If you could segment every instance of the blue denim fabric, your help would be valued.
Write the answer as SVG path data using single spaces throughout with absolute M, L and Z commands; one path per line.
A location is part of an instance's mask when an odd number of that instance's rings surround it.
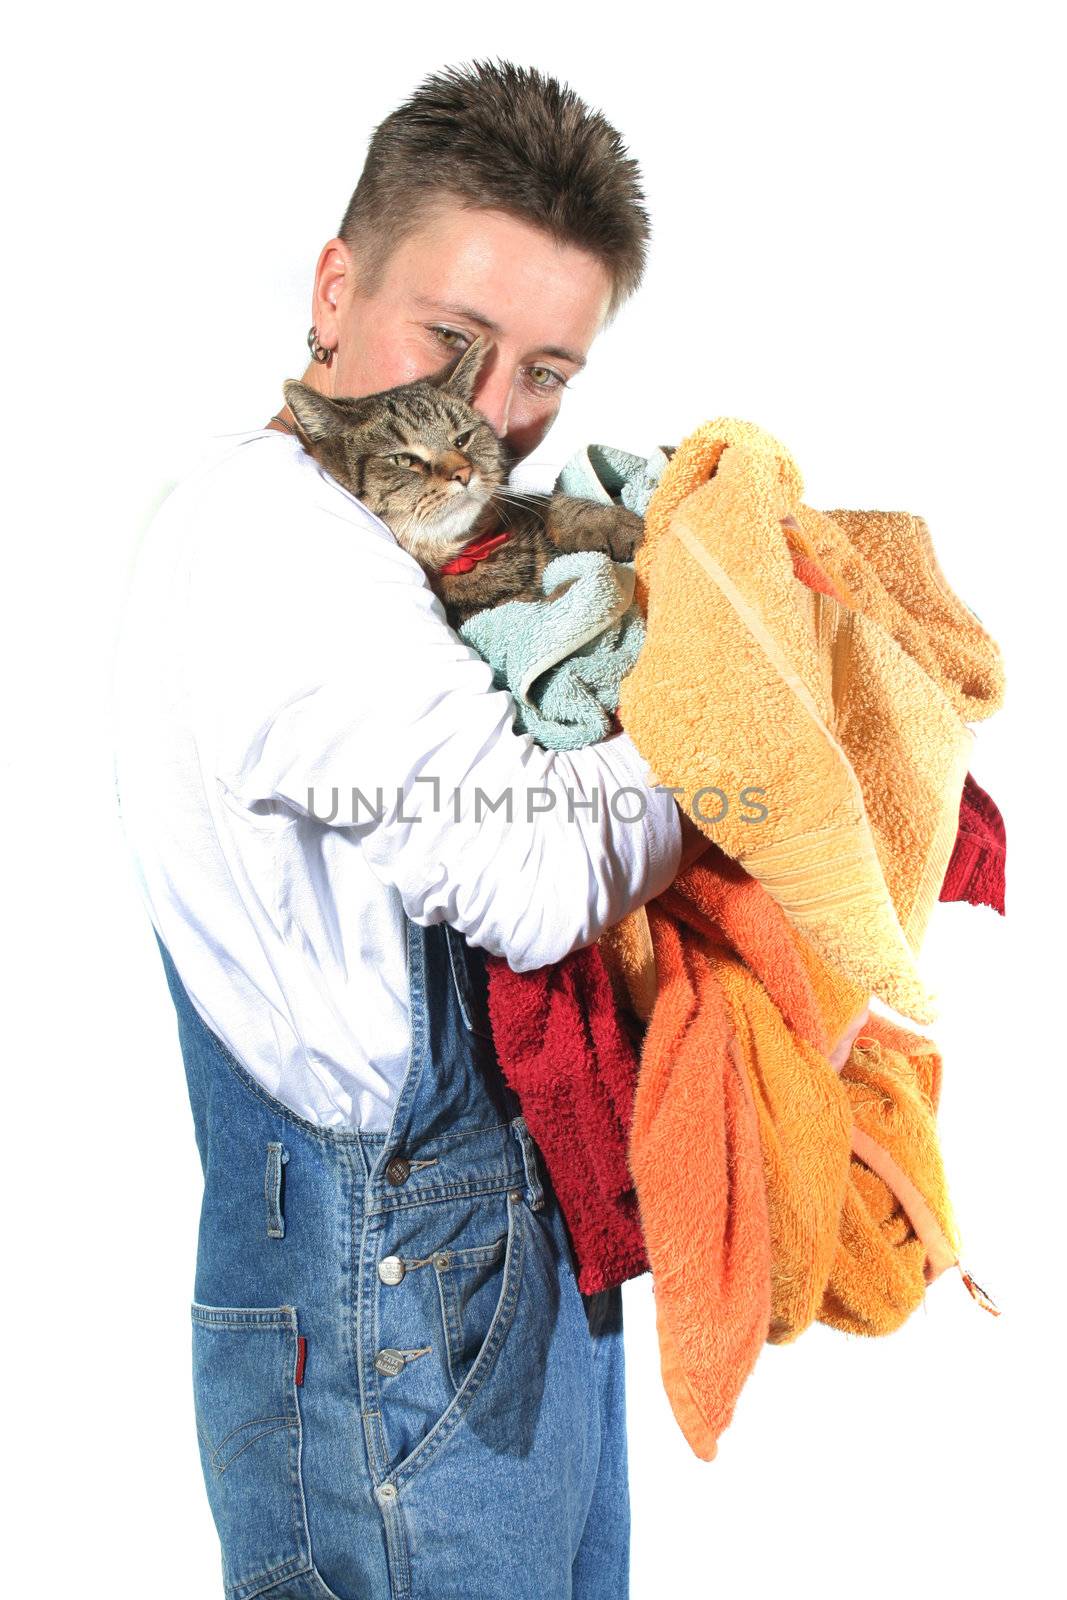
M 573 1249 L 550 1180 L 492 1048 L 481 954 L 444 922 L 425 928 L 407 921 L 413 1051 L 388 1133 L 317 1126 L 276 1100 L 248 1073 L 200 1018 L 157 936 L 176 1013 L 204 1182 L 191 1321 L 194 1402 L 204 1478 L 220 1540 L 225 1600 L 608 1600 L 628 1596 L 629 1516 L 621 1288 L 585 1298 L 577 1287 Z

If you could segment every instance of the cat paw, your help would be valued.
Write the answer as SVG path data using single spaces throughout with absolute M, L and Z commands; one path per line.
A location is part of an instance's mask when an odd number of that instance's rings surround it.
M 611 531 L 610 540 L 610 554 L 615 561 L 631 561 L 644 535 L 644 521 L 639 515 L 619 506 L 616 513 L 616 519 Z

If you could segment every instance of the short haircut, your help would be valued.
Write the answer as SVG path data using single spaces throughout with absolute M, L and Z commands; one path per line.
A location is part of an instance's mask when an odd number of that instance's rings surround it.
M 643 279 L 650 228 L 638 169 L 613 125 L 550 75 L 504 61 L 477 62 L 432 73 L 374 130 L 361 175 L 337 232 L 359 261 L 362 287 L 372 294 L 395 247 L 450 195 L 469 207 L 497 209 L 542 229 L 558 241 L 588 251 L 607 268 L 613 285 L 606 318 L 609 322 Z

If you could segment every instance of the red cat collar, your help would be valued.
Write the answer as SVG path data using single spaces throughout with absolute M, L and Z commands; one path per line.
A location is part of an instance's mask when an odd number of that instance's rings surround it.
M 439 569 L 443 574 L 463 573 L 471 570 L 476 562 L 482 560 L 509 537 L 510 529 L 499 532 L 483 534 L 470 541 L 459 554 Z

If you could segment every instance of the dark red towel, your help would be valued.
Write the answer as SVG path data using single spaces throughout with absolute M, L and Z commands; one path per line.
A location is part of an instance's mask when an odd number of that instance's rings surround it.
M 505 1078 L 518 1095 L 529 1129 L 544 1159 L 574 1246 L 580 1290 L 588 1294 L 613 1286 L 649 1270 L 635 1190 L 627 1155 L 637 1076 L 637 1051 L 620 1019 L 612 983 L 599 948 L 593 944 L 535 972 L 515 973 L 503 958 L 486 957 L 490 1018 L 498 1057 Z
M 958 834 L 939 898 L 942 902 L 964 900 L 975 905 L 985 904 L 1005 915 L 1006 829 L 1002 816 L 993 800 L 968 773 L 962 791 Z

